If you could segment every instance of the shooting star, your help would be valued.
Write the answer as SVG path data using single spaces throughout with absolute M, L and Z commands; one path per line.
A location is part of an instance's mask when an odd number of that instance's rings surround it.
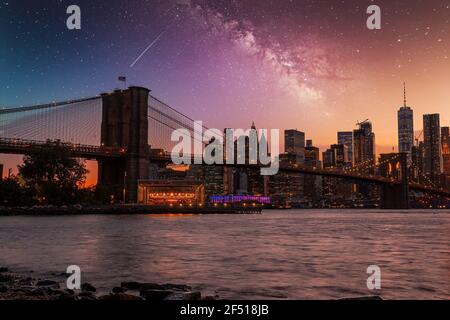
M 132 69 L 136 63 L 144 56 L 147 51 L 159 41 L 162 36 L 166 33 L 167 29 L 163 31 L 145 48 L 145 49 L 133 62 L 130 66 Z

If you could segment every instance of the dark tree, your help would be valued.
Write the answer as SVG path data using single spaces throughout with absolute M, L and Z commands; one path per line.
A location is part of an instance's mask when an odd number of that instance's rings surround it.
M 70 150 L 67 146 L 53 142 L 47 142 L 45 145 L 34 147 L 24 156 L 23 164 L 19 166 L 19 176 L 24 182 L 26 187 L 33 189 L 36 193 L 38 201 L 42 203 L 58 205 L 69 204 L 73 204 L 79 202 L 82 195 L 80 190 L 86 179 L 87 170 L 84 162 L 71 157 Z
M 13 176 L 6 179 L 0 179 L 0 206 L 29 206 L 34 204 L 33 194 L 33 190 L 23 187 L 20 183 L 18 178 Z
M 122 202 L 123 198 L 123 187 L 122 185 L 118 185 L 108 186 L 96 185 L 94 193 L 95 199 L 98 203 L 105 204 L 113 204 Z

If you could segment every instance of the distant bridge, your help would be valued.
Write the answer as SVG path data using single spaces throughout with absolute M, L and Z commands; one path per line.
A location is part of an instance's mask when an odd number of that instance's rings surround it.
M 363 174 L 356 172 L 348 172 L 340 170 L 311 168 L 302 166 L 281 166 L 279 172 L 311 175 L 343 179 L 380 185 L 401 185 L 401 181 L 380 176 Z M 103 158 L 124 158 L 126 155 L 126 148 L 117 148 L 59 142 L 51 141 L 50 143 L 57 143 L 67 148 L 70 152 L 72 157 L 88 159 L 89 160 L 97 160 Z M 0 149 L 1 153 L 10 154 L 26 154 L 31 148 L 45 146 L 49 141 L 42 141 L 2 138 L 0 138 Z M 414 183 L 409 183 L 409 189 L 450 198 L 450 191 Z M 149 159 L 152 162 L 165 163 L 171 163 L 172 159 L 172 154 L 166 151 L 162 152 L 155 149 L 153 153 L 150 148 Z M 257 169 L 262 167 L 258 165 L 242 164 L 223 164 L 223 166 L 242 168 L 252 168 Z M 191 163 L 195 163 L 195 159 L 202 159 L 202 156 L 191 156 Z

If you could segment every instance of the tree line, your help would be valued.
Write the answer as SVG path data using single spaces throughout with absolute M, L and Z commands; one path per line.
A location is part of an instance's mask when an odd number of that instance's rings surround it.
M 22 164 L 18 166 L 18 174 L 9 177 L 5 179 L 0 179 L 0 206 L 19 206 L 50 205 L 97 204 L 120 202 L 121 200 L 122 186 L 118 186 L 107 188 L 98 186 L 85 189 L 84 185 L 88 171 L 86 167 L 85 161 L 71 157 L 70 151 L 68 147 L 59 143 L 48 141 L 46 144 L 30 148 L 24 156 Z

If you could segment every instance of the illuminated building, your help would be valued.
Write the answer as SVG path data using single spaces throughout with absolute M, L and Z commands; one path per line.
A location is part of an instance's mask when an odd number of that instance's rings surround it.
M 327 149 L 326 151 L 322 153 L 323 168 L 332 168 L 336 167 L 336 150 L 334 149 Z
M 138 200 L 139 204 L 165 206 L 178 206 L 182 205 L 191 206 L 199 206 L 204 205 L 205 199 L 205 189 L 203 184 L 197 181 L 181 180 L 175 180 L 169 181 L 165 180 L 147 180 L 139 182 L 138 191 Z
M 348 157 L 348 146 L 341 144 L 333 144 L 326 151 L 322 153 L 323 168 L 328 168 L 336 170 L 344 169 L 347 166 L 349 166 Z M 342 179 L 327 177 L 322 177 L 322 191 L 324 196 L 333 197 L 350 197 L 352 190 L 352 185 L 341 180 Z
M 214 195 L 209 197 L 209 202 L 212 203 L 230 204 L 237 203 L 246 203 L 250 204 L 251 203 L 270 204 L 271 202 L 271 198 L 269 197 L 263 196 L 241 195 Z
M 443 163 L 443 172 L 448 176 L 450 176 L 450 136 L 449 127 L 442 127 L 441 130 L 442 151 Z
M 267 195 L 268 191 L 267 190 L 267 177 L 262 175 L 259 169 L 249 169 L 246 171 L 247 185 L 247 191 L 249 195 L 260 196 Z M 263 150 L 259 149 L 263 146 L 268 146 L 268 143 L 264 134 L 264 132 L 261 137 L 257 136 L 257 145 L 256 143 L 257 151 L 256 149 L 257 154 L 261 153 L 268 154 L 268 149 Z M 251 145 L 249 145 L 246 154 L 249 155 L 253 151 Z M 257 130 L 254 121 L 251 127 L 252 130 Z M 250 162 L 247 160 L 249 164 Z
M 303 195 L 304 179 L 305 175 L 298 173 L 290 173 L 280 172 L 277 174 L 269 177 L 269 188 L 271 197 L 274 204 L 285 207 L 287 206 L 291 206 L 303 200 Z M 281 167 L 296 167 L 299 163 L 298 155 L 291 153 L 284 153 L 279 155 L 279 162 Z
M 237 169 L 234 174 L 233 178 L 233 190 L 238 194 L 247 194 L 248 190 L 248 177 L 246 171 L 248 170 L 240 169 L 242 170 Z
M 351 131 L 340 131 L 342 132 L 337 132 L 337 140 L 338 144 L 340 144 L 346 146 L 347 150 L 347 160 L 350 165 L 353 163 L 353 132 Z
M 321 198 L 322 190 L 322 179 L 320 176 L 308 175 L 304 175 L 304 186 L 303 190 L 305 198 L 309 199 L 314 200 Z M 315 169 L 322 169 L 322 163 L 320 160 L 320 151 L 318 147 L 313 146 L 313 140 L 307 140 L 305 151 L 305 167 Z
M 323 184 L 322 193 L 323 191 L 323 196 L 327 197 L 331 197 L 335 195 L 336 193 L 336 179 L 334 178 L 326 177 L 322 177 Z M 336 150 L 331 148 L 326 150 L 326 151 L 322 153 L 323 168 L 326 169 L 328 168 L 331 169 L 336 167 Z
M 334 144 L 329 147 L 333 150 L 335 150 L 336 158 L 336 167 L 341 168 L 345 167 L 349 162 L 348 157 L 348 148 L 346 145 L 342 144 Z
M 439 114 L 427 114 L 423 115 L 424 153 L 424 174 L 429 177 L 433 181 L 438 182 L 440 174 L 442 173 L 442 159 L 441 136 L 440 119 Z
M 359 128 L 353 131 L 353 138 L 354 144 L 353 149 L 354 165 L 359 167 L 359 170 L 364 172 L 374 174 L 375 156 L 375 135 L 372 131 L 372 124 L 367 120 L 359 124 L 358 122 Z
M 312 167 L 316 167 L 320 169 L 321 165 L 318 161 L 320 162 L 319 157 L 320 152 L 319 148 L 313 146 L 313 141 L 311 140 L 307 140 L 307 143 L 305 149 L 305 165 Z
M 226 167 L 209 165 L 190 165 L 188 170 L 186 172 L 186 179 L 189 180 L 200 182 L 204 185 L 205 193 L 207 196 L 216 194 L 220 195 L 224 194 L 225 190 L 226 190 L 224 182 L 225 173 Z
M 224 194 L 224 168 L 220 166 L 213 166 L 207 165 L 203 166 L 204 176 L 205 193 L 208 195 L 219 194 Z
M 299 153 L 305 146 L 305 133 L 297 130 L 291 129 L 289 130 L 285 130 L 284 133 L 285 153 Z
M 353 131 L 353 148 L 354 166 L 359 173 L 366 174 L 374 174 L 375 172 L 376 155 L 375 148 L 375 134 L 372 130 L 372 122 L 366 120 L 358 124 L 359 128 Z M 378 197 L 378 187 L 364 183 L 359 183 L 356 189 L 360 194 L 369 199 L 374 199 Z
M 424 158 L 424 144 L 421 140 L 416 146 L 413 146 L 412 151 L 412 158 L 411 175 L 411 179 L 419 183 L 423 182 L 423 178 Z
M 267 177 L 260 174 L 260 168 L 230 168 L 224 167 L 222 174 L 222 188 L 219 192 L 211 193 L 207 191 L 207 195 L 214 194 L 239 194 L 262 195 L 266 195 L 268 191 L 267 182 Z M 242 162 L 246 164 L 254 164 L 250 162 L 250 154 L 256 151 L 256 155 L 263 151 L 259 149 L 264 145 L 267 145 L 266 137 L 262 133 L 261 137 L 257 137 L 256 150 L 253 150 L 254 146 L 250 144 L 249 136 L 239 137 L 233 142 L 234 146 L 234 162 L 238 163 Z M 244 141 L 244 150 L 245 152 L 244 159 L 240 158 L 244 155 L 239 154 L 238 145 Z M 253 122 L 250 129 L 257 133 L 257 129 L 254 122 Z M 225 145 L 225 156 L 227 159 L 229 155 L 226 154 L 227 149 Z M 264 154 L 267 154 L 267 150 L 265 150 Z
M 398 148 L 399 152 L 403 152 L 408 154 L 408 162 L 411 163 L 411 158 L 412 148 L 414 144 L 414 138 L 413 115 L 413 110 L 407 106 L 406 101 L 406 87 L 404 87 L 404 103 L 402 107 L 398 111 Z
M 283 172 L 280 172 L 276 175 L 269 177 L 269 188 L 273 203 L 277 205 L 285 207 L 294 205 L 303 201 L 304 197 L 305 175 L 300 173 L 296 174 L 287 174 Z M 279 162 L 281 167 L 291 167 L 304 166 L 306 157 L 305 138 L 305 133 L 300 131 L 291 129 L 292 130 L 285 130 L 284 135 L 285 153 L 279 155 Z
M 331 145 L 329 149 L 322 153 L 323 167 L 326 168 L 343 168 L 348 162 L 348 150 L 346 146 L 341 144 L 333 144 L 335 145 Z

